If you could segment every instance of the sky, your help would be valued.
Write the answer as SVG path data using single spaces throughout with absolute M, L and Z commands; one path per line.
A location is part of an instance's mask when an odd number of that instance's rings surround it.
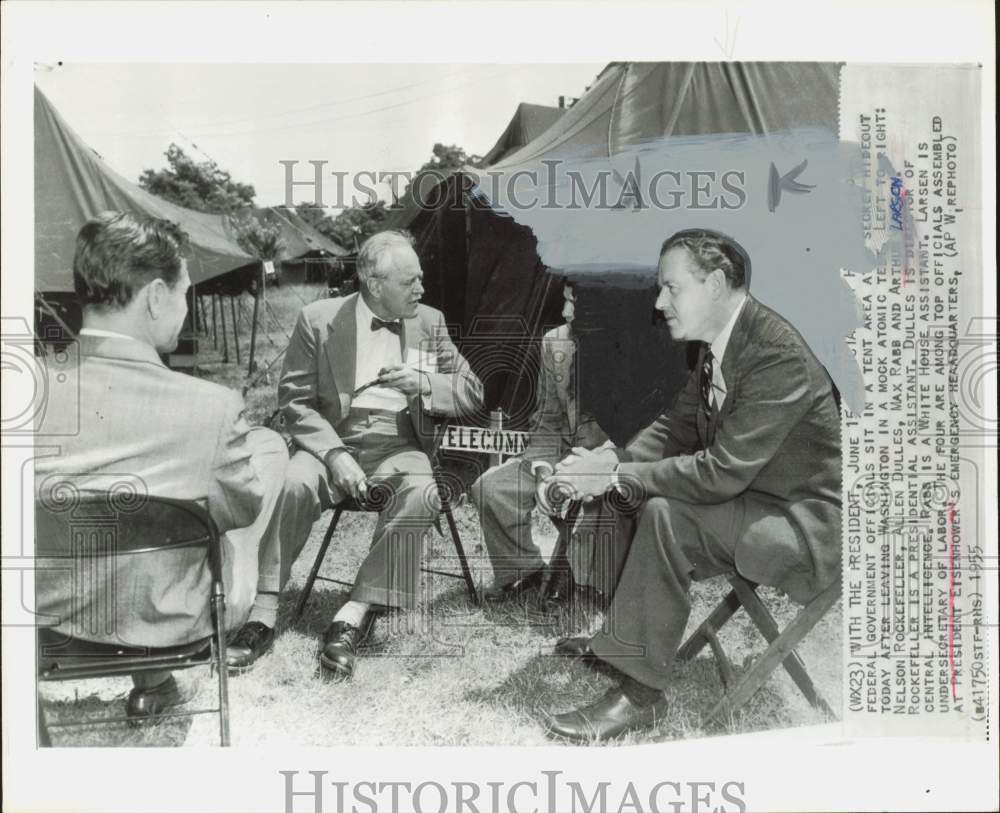
M 604 67 L 604 63 L 562 65 L 516 64 L 68 64 L 36 65 L 35 82 L 69 124 L 117 172 L 136 182 L 143 169 L 166 167 L 164 154 L 172 141 L 200 160 L 210 157 L 238 181 L 254 185 L 258 206 L 286 203 L 285 168 L 279 161 L 297 160 L 294 180 L 313 180 L 315 171 L 307 161 L 326 160 L 324 171 L 375 172 L 413 171 L 430 158 L 433 143 L 458 144 L 470 154 L 485 154 L 500 136 L 520 101 L 556 106 L 560 95 L 578 98 Z M 308 186 L 293 189 L 293 202 L 312 201 L 314 194 Z M 324 183 L 324 203 L 332 205 L 336 183 L 330 176 Z M 380 196 L 391 200 L 387 183 L 378 187 Z

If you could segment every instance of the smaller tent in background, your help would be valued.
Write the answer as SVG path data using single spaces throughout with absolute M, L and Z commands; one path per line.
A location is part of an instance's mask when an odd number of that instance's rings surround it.
M 502 160 L 544 133 L 566 112 L 565 108 L 525 103 L 520 103 L 506 128 L 492 148 L 487 152 L 479 164 L 483 167 L 488 167 Z
M 238 244 L 232 227 L 223 216 L 193 211 L 162 200 L 130 182 L 109 167 L 69 126 L 42 92 L 36 86 L 34 100 L 34 166 L 35 292 L 43 314 L 51 316 L 53 310 L 73 334 L 80 326 L 80 312 L 75 302 L 72 269 L 76 237 L 83 225 L 102 211 L 116 210 L 169 220 L 178 224 L 189 235 L 188 271 L 196 286 L 253 260 Z M 48 323 L 38 334 L 44 339 L 54 326 L 58 333 L 66 333 L 61 325 Z

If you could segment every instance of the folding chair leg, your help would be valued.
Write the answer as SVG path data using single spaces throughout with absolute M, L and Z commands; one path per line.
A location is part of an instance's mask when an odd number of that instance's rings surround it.
M 339 508 L 335 509 L 333 518 L 325 536 L 296 606 L 293 617 L 294 622 L 299 622 L 312 590 L 333 535 L 339 522 L 343 509 Z
M 718 631 L 730 620 L 741 605 L 740 600 L 735 591 L 730 591 L 719 605 L 714 609 L 710 615 L 691 635 L 678 651 L 676 658 L 682 663 L 691 660 L 697 656 L 714 635 Z
M 779 634 L 773 618 L 749 584 L 735 576 L 731 581 L 744 606 L 756 625 L 770 642 L 768 649 L 742 677 L 734 689 L 726 694 L 708 715 L 708 719 L 721 719 L 737 711 L 759 690 L 779 664 L 783 664 L 797 685 L 812 705 L 832 717 L 836 716 L 824 699 L 820 696 L 797 653 L 795 648 L 840 596 L 841 584 L 838 580 L 800 612 L 792 622 Z
M 212 600 L 213 615 L 215 616 L 215 663 L 218 673 L 218 692 L 220 723 L 220 746 L 225 747 L 230 747 L 230 734 L 228 688 L 228 672 L 226 660 L 227 651 L 225 617 L 225 599 L 219 586 L 219 591 L 214 594 Z
M 442 510 L 445 515 L 459 559 L 460 565 L 470 599 L 474 606 L 480 606 L 480 599 L 468 563 L 451 508 L 450 503 L 447 499 L 442 499 Z
M 40 696 L 37 699 L 37 712 L 38 716 L 37 720 L 38 730 L 38 747 L 51 747 L 52 743 L 45 717 Z

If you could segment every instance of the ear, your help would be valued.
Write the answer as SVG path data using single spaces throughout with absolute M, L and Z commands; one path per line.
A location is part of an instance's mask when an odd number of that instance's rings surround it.
M 714 281 L 714 293 L 719 296 L 723 295 L 728 285 L 724 271 L 720 268 L 716 268 L 710 273 Z
M 151 318 L 157 319 L 163 311 L 167 297 L 168 291 L 166 283 L 162 279 L 158 278 L 152 281 L 145 286 L 144 291 L 146 298 L 146 306 Z

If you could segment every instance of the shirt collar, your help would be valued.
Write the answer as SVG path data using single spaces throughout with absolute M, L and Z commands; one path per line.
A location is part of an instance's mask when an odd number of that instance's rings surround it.
M 744 294 L 742 299 L 731 315 L 728 321 L 719 334 L 711 344 L 710 347 L 713 357 L 718 364 L 722 362 L 732 331 L 739 316 L 746 303 L 748 296 Z
M 366 330 L 371 331 L 372 318 L 378 318 L 382 321 L 393 322 L 399 322 L 399 319 L 389 320 L 381 320 L 381 318 L 376 316 L 364 300 L 363 296 L 359 292 L 357 300 L 356 318 L 358 326 L 363 326 Z
M 83 327 L 79 332 L 78 336 L 89 336 L 97 338 L 108 338 L 125 339 L 131 341 L 139 341 L 134 337 L 118 332 L 89 327 Z

